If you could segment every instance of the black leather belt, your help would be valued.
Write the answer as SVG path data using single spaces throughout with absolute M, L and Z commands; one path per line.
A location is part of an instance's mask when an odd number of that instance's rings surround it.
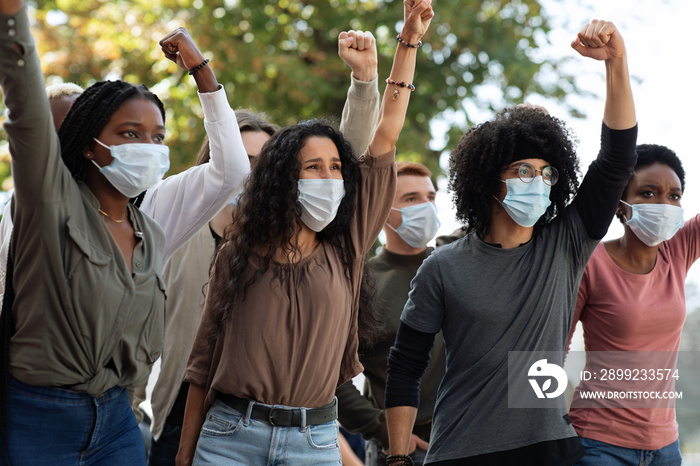
M 302 420 L 302 408 L 282 408 L 254 402 L 251 413 L 252 418 L 258 420 L 265 421 L 274 426 L 301 426 Z M 337 419 L 337 399 L 334 398 L 330 404 L 316 408 L 304 408 L 306 412 L 306 421 L 305 425 L 318 425 L 327 423 Z M 217 398 L 228 406 L 246 415 L 250 401 L 236 397 L 232 395 L 223 393 L 218 393 Z

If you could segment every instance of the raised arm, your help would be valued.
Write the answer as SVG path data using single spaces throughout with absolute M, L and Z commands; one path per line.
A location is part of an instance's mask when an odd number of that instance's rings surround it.
M 607 21 L 593 20 L 582 28 L 571 45 L 582 56 L 605 61 L 607 89 L 603 122 L 611 129 L 616 130 L 630 129 L 636 125 L 636 117 L 629 76 L 626 50 L 623 38 L 613 23 Z
M 375 131 L 379 114 L 379 97 L 378 86 L 376 41 L 370 32 L 355 31 L 343 32 L 339 34 L 338 45 L 338 54 L 351 69 L 351 83 L 343 110 L 340 126 L 340 130 L 352 146 L 354 154 L 358 157 L 365 152 Z
M 16 0 L 0 0 L 0 81 L 8 114 L 4 124 L 7 134 L 15 184 L 15 208 L 20 205 L 32 209 L 45 199 L 58 202 L 62 202 L 68 191 L 77 192 L 77 186 L 67 181 L 71 177 L 60 158 L 60 145 L 53 125 L 53 121 L 45 91 L 44 81 L 24 2 Z M 20 221 L 20 232 L 23 227 Z
M 370 154 L 377 155 L 386 153 L 394 149 L 403 125 L 411 91 L 406 86 L 413 85 L 416 58 L 418 47 L 412 47 L 407 45 L 417 45 L 427 30 L 434 14 L 431 5 L 431 0 L 404 0 L 404 25 L 400 37 L 402 43 L 398 44 L 389 79 L 397 84 L 387 84 L 381 105 L 379 122 L 375 133 L 369 146 Z
M 205 225 L 228 203 L 240 189 L 250 170 L 248 157 L 242 141 L 235 114 L 229 104 L 223 87 L 219 85 L 211 67 L 206 63 L 202 53 L 184 28 L 179 28 L 159 42 L 167 58 L 177 63 L 182 69 L 195 70 L 192 74 L 197 85 L 204 115 L 204 125 L 209 138 L 211 159 L 209 163 L 193 167 L 183 172 L 169 177 L 147 191 L 141 209 L 155 219 L 163 228 L 166 238 L 163 263 L 167 263 L 172 254 Z
M 635 150 L 637 133 L 635 112 L 629 77 L 625 44 L 621 34 L 611 22 L 594 20 L 582 28 L 571 46 L 583 56 L 598 60 L 604 60 L 606 68 L 606 96 L 600 152 L 597 159 L 591 164 L 574 201 L 589 236 L 594 239 L 600 239 L 605 235 L 616 210 L 619 199 L 632 173 L 636 160 Z

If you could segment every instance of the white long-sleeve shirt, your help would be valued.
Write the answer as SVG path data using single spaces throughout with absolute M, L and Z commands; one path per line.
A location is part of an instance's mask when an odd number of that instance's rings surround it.
M 147 191 L 140 209 L 157 221 L 164 231 L 166 240 L 162 264 L 166 264 L 175 251 L 183 245 L 218 213 L 240 190 L 244 181 L 250 172 L 250 163 L 243 143 L 234 112 L 229 104 L 222 86 L 218 91 L 210 93 L 198 93 L 202 103 L 205 129 L 209 137 L 210 151 L 210 161 L 166 178 Z

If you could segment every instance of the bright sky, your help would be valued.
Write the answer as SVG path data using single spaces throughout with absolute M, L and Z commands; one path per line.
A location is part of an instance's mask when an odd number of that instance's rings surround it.
M 700 106 L 700 97 L 696 91 L 700 68 L 694 48 L 696 21 L 700 14 L 700 2 L 684 0 L 542 0 L 546 12 L 554 29 L 550 37 L 552 46 L 545 48 L 545 53 L 558 57 L 572 57 L 570 68 L 576 72 L 578 87 L 593 92 L 597 97 L 570 96 L 569 102 L 586 113 L 587 119 L 575 119 L 568 116 L 565 110 L 556 104 L 540 96 L 532 96 L 528 101 L 545 106 L 554 115 L 565 120 L 579 138 L 578 152 L 583 173 L 598 153 L 605 92 L 604 64 L 578 55 L 569 45 L 580 28 L 591 19 L 611 20 L 622 34 L 626 44 L 639 126 L 638 143 L 655 143 L 665 145 L 676 151 L 683 162 L 686 173 L 686 191 L 682 201 L 686 219 L 700 212 L 700 156 L 691 136 L 700 130 L 697 126 L 700 120 L 695 113 Z M 446 180 L 442 179 L 438 201 L 442 225 L 439 234 L 449 233 L 458 227 L 451 205 L 450 195 L 446 191 Z M 689 281 L 700 288 L 700 266 L 696 265 L 691 269 Z M 611 227 L 607 239 L 622 236 L 622 227 L 616 220 Z M 700 307 L 700 300 L 689 293 L 688 310 Z M 434 129 L 434 136 L 440 137 L 439 126 Z M 480 113 L 484 120 L 490 118 L 489 113 Z M 447 168 L 447 157 L 443 156 L 443 167 Z

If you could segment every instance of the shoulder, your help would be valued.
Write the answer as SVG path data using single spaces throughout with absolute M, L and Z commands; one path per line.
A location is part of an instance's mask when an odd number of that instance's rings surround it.
M 462 238 L 459 240 L 438 248 L 434 250 L 424 259 L 417 272 L 420 275 L 428 274 L 434 276 L 431 278 L 439 279 L 442 275 L 441 269 L 451 270 L 455 267 L 459 268 L 461 264 L 465 263 L 464 254 L 468 252 L 469 246 L 469 242 Z
M 452 234 L 440 237 L 441 241 L 428 257 L 428 259 L 434 256 L 440 260 L 449 258 L 458 252 L 463 252 L 472 248 L 477 234 L 473 232 L 469 233 L 457 234 L 457 231 Z
M 456 241 L 466 236 L 467 234 L 465 227 L 460 227 L 451 233 L 447 235 L 438 236 L 436 239 L 436 247 L 438 248 L 447 245 Z

